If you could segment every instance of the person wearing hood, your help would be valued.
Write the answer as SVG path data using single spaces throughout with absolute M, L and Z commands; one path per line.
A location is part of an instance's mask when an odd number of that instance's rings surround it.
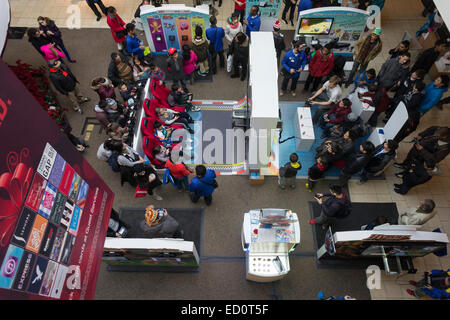
M 317 50 L 309 64 L 309 74 L 304 86 L 304 91 L 308 91 L 311 83 L 313 83 L 312 90 L 313 92 L 316 91 L 322 79 L 330 74 L 334 67 L 334 55 L 332 51 L 332 45 L 328 44 L 319 50 Z
M 115 8 L 111 6 L 112 7 L 108 7 L 107 12 L 108 12 L 107 17 L 107 23 L 111 30 L 111 32 L 115 42 L 117 43 L 118 49 L 121 52 L 124 48 L 123 44 L 126 40 L 127 32 L 126 34 L 125 23 L 120 17 L 117 13 L 116 9 Z
M 108 71 L 108 77 L 112 82 L 115 88 L 116 87 L 123 82 L 127 84 L 133 84 L 134 82 L 133 69 L 124 55 L 121 53 L 112 52 L 111 56 L 111 60 L 109 64 Z
M 91 85 L 91 89 L 95 91 L 98 95 L 99 96 L 99 100 L 105 100 L 109 98 L 115 99 L 116 97 L 114 89 L 114 85 L 112 84 L 110 80 L 104 77 L 97 77 L 92 80 Z
M 33 46 L 40 55 L 45 56 L 43 51 L 41 49 L 42 46 L 46 45 L 51 43 L 51 40 L 48 38 L 39 30 L 35 28 L 29 28 L 27 31 L 28 40 Z
M 423 115 L 436 105 L 442 97 L 444 93 L 448 91 L 449 81 L 449 77 L 446 75 L 441 75 L 434 80 L 434 82 L 430 83 L 425 89 L 425 95 L 418 109 L 419 112 Z
M 277 67 L 279 66 L 281 57 L 281 53 L 286 49 L 286 45 L 284 40 L 284 36 L 280 31 L 280 23 L 278 20 L 274 23 L 273 28 L 273 34 L 274 44 L 276 52 L 277 62 Z
M 237 34 L 232 43 L 230 49 L 230 54 L 233 55 L 233 66 L 234 72 L 231 76 L 231 78 L 237 78 L 240 76 L 241 81 L 245 80 L 247 76 L 248 65 L 249 55 L 249 38 L 242 32 Z M 241 66 L 241 68 L 238 67 Z M 241 72 L 241 74 L 238 73 Z
M 227 43 L 228 47 L 229 49 L 230 47 L 232 42 L 235 37 L 238 33 L 243 32 L 243 27 L 240 21 L 239 20 L 239 16 L 233 13 L 228 19 L 227 21 L 228 23 L 224 29 L 225 33 L 225 42 Z
M 291 90 L 293 97 L 297 94 L 295 92 L 297 84 L 301 71 L 303 71 L 307 63 L 307 57 L 305 52 L 303 49 L 304 44 L 300 40 L 293 44 L 293 49 L 292 49 L 286 53 L 281 62 L 282 67 L 281 72 L 284 78 L 282 83 L 281 88 L 280 96 L 284 95 L 288 85 L 290 79 L 291 81 Z
M 201 26 L 197 25 L 195 29 L 195 37 L 192 42 L 192 49 L 197 56 L 197 61 L 199 68 L 198 74 L 201 76 L 206 76 L 209 71 L 209 55 L 208 53 L 209 49 L 209 45 L 203 37 L 203 31 Z
M 142 221 L 141 226 L 142 230 L 144 230 L 147 238 L 183 238 L 184 232 L 179 223 L 172 217 L 168 213 L 166 209 L 155 209 L 152 204 L 146 208 L 145 218 L 146 219 Z
M 247 25 L 246 26 L 246 34 L 250 40 L 251 37 L 251 32 L 256 32 L 260 30 L 261 24 L 261 20 L 259 14 L 259 7 L 257 6 L 252 6 L 250 10 L 250 13 L 246 20 L 243 20 L 243 24 Z
M 376 147 L 374 152 L 368 163 L 365 167 L 361 172 L 360 181 L 356 184 L 362 184 L 366 182 L 371 178 L 375 177 L 381 173 L 396 157 L 396 151 L 398 147 L 398 143 L 393 140 L 387 140 L 382 144 Z

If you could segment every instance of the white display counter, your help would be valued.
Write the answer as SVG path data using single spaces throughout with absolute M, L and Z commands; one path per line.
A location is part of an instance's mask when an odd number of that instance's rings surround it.
M 364 107 L 363 103 L 359 100 L 357 92 L 354 92 L 348 96 L 348 98 L 351 102 L 352 103 L 351 108 L 353 113 L 361 118 L 365 124 L 369 120 L 375 110 L 375 108 L 371 106 L 367 107 Z
M 314 129 L 311 114 L 311 109 L 308 107 L 299 107 L 297 109 L 296 116 L 294 120 L 294 129 L 295 135 L 296 151 L 303 152 L 308 152 L 311 148 L 315 140 Z

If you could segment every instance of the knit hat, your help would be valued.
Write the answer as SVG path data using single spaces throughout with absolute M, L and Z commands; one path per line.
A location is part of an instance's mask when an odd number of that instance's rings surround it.
M 347 119 L 352 122 L 356 121 L 358 117 L 355 113 L 352 112 L 347 115 Z
M 171 49 L 170 47 L 168 51 L 169 55 L 172 55 L 176 52 L 178 51 L 174 48 L 172 46 Z
M 377 35 L 380 36 L 382 32 L 381 28 L 377 28 L 375 29 L 374 29 L 372 33 Z
M 195 28 L 195 36 L 198 37 L 202 37 L 203 35 L 203 30 L 201 26 L 202 25 L 197 24 Z
M 153 205 L 151 205 L 146 208 L 145 218 L 147 225 L 152 226 L 156 225 L 159 221 L 160 218 L 157 210 L 154 209 Z
M 280 30 L 280 23 L 278 19 L 274 24 L 273 27 L 274 30 L 276 31 Z

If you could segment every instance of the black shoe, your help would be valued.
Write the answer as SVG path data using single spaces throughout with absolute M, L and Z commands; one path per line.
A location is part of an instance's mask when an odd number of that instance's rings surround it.
M 96 21 L 100 21 L 102 17 L 100 16 L 99 15 L 96 19 Z
M 394 186 L 396 189 L 400 189 L 401 187 L 401 185 L 399 184 L 394 184 Z
M 232 73 L 231 78 L 237 78 L 241 75 L 237 74 L 233 74 Z
M 291 26 L 294 26 L 293 21 L 294 20 L 290 20 L 291 24 Z
M 190 129 L 189 132 L 190 134 L 194 134 L 194 130 Z
M 241 77 L 240 79 L 241 81 L 245 81 L 246 79 L 246 77 Z
M 287 20 L 285 19 L 281 19 L 287 24 L 288 24 Z

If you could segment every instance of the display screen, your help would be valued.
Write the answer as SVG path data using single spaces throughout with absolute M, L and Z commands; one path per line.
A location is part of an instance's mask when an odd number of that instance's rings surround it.
M 301 18 L 300 25 L 298 32 L 298 34 L 308 34 L 327 35 L 330 33 L 334 18 Z

